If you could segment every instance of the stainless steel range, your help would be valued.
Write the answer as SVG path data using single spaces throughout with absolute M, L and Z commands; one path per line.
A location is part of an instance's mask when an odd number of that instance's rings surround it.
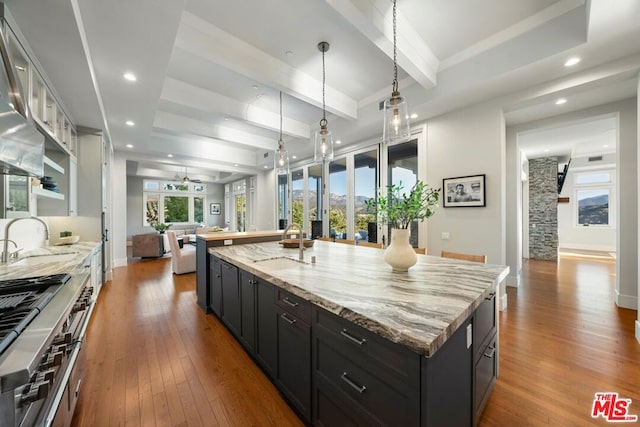
M 92 298 L 93 288 L 89 286 L 89 274 L 61 274 L 48 276 L 0 281 L 0 426 L 69 426 L 82 380 L 83 354 L 81 350 L 85 332 L 94 302 Z

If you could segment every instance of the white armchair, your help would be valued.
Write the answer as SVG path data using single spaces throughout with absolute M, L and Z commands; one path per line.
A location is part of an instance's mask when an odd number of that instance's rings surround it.
M 170 230 L 166 232 L 171 250 L 171 260 L 173 273 L 180 274 L 195 272 L 196 268 L 196 247 L 192 245 L 188 244 L 181 248 L 179 246 L 175 232 Z

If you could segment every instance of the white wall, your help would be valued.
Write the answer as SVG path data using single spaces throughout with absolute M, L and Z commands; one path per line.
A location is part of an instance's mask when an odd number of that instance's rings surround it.
M 640 73 L 637 78 L 638 82 L 638 85 L 636 93 L 636 126 L 637 132 L 636 147 L 640 145 L 640 130 L 637 129 L 640 124 Z M 635 323 L 635 334 L 636 338 L 640 343 L 640 299 L 636 307 L 638 315 L 638 318 Z M 636 204 L 637 212 L 640 212 L 640 206 L 638 206 L 638 202 L 640 202 L 640 173 L 637 173 L 636 182 L 637 185 L 636 190 L 636 197 L 637 195 Z M 640 254 L 640 218 L 636 218 L 637 222 L 636 223 L 638 231 L 637 237 L 636 254 Z M 636 161 L 636 171 L 640 171 L 640 150 L 637 150 Z M 637 295 L 640 296 L 640 280 L 637 280 Z M 640 278 L 640 261 L 637 265 L 637 278 Z
M 276 197 L 277 191 L 275 173 L 270 169 L 269 171 L 261 171 L 256 174 L 256 204 L 259 208 L 259 211 L 255 213 L 255 225 L 257 231 L 272 230 L 277 230 L 276 215 Z
M 581 166 L 586 164 L 586 157 L 580 158 L 572 158 L 560 197 L 569 197 L 569 203 L 558 203 L 558 222 L 559 244 L 560 248 L 580 249 L 616 252 L 616 219 L 617 193 L 615 188 L 616 162 L 614 153 L 607 156 L 603 156 L 603 160 L 599 162 L 593 162 L 591 166 L 602 165 L 602 169 L 593 169 L 588 172 L 602 171 L 611 173 L 613 189 L 611 189 L 609 202 L 610 210 L 609 220 L 612 227 L 585 227 L 576 225 L 577 201 L 574 184 L 576 173 L 586 172 Z M 612 164 L 611 164 L 606 157 L 612 157 Z
M 127 266 L 127 249 L 126 245 L 127 241 L 127 192 L 121 190 L 127 188 L 126 159 L 122 154 L 116 152 L 114 156 L 114 160 L 112 164 L 112 171 L 111 175 L 112 187 L 114 189 L 113 196 L 112 216 L 113 228 L 111 237 L 113 260 L 113 268 Z
M 486 207 L 458 208 L 440 208 L 434 216 L 429 219 L 428 252 L 433 255 L 438 255 L 443 250 L 487 255 L 488 263 L 497 264 L 505 264 L 505 204 L 505 138 L 503 117 L 499 103 L 489 102 L 437 117 L 427 122 L 427 180 L 431 185 L 440 186 L 443 178 L 481 174 L 486 174 Z M 449 232 L 450 240 L 441 240 L 441 232 Z

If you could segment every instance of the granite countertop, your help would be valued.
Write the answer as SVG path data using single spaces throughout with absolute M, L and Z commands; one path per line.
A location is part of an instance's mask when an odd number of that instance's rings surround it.
M 239 232 L 226 232 L 222 231 L 218 232 L 211 232 L 204 234 L 198 234 L 196 238 L 208 241 L 224 240 L 233 239 L 253 238 L 266 237 L 278 236 L 283 234 L 283 230 L 274 230 L 270 231 L 261 231 Z M 296 230 L 290 230 L 287 235 L 294 235 L 300 232 Z
M 7 264 L 0 264 L 0 280 L 3 280 L 28 277 L 34 277 L 62 273 L 70 273 L 74 274 L 82 272 L 84 263 L 87 258 L 100 244 L 100 242 L 80 242 L 76 244 L 60 246 L 48 246 L 31 250 L 20 254 L 20 258 L 16 260 L 12 260 Z
M 406 273 L 393 273 L 383 259 L 384 250 L 315 240 L 314 246 L 304 251 L 305 263 L 296 262 L 299 249 L 285 249 L 276 242 L 236 245 L 210 248 L 209 252 L 234 265 L 310 301 L 314 304 L 369 330 L 393 342 L 401 344 L 422 355 L 431 357 L 481 303 L 509 273 L 509 266 L 488 265 L 418 254 L 418 263 Z M 312 255 L 316 257 L 316 264 L 310 263 Z

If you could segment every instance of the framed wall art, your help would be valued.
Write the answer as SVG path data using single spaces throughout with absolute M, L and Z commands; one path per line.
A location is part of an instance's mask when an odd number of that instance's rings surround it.
M 213 215 L 220 215 L 221 213 L 221 204 L 219 203 L 211 203 L 210 206 L 210 214 Z
M 452 207 L 486 207 L 485 174 L 460 177 L 448 178 L 443 179 L 443 205 L 445 208 Z

